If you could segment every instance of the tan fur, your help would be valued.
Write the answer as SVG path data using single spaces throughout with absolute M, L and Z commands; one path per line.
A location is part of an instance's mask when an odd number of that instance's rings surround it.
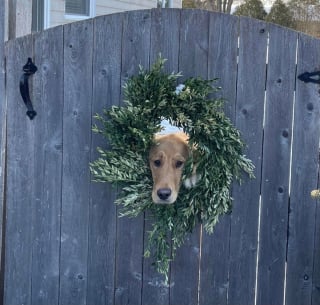
M 187 144 L 188 138 L 186 134 L 182 132 L 164 135 L 156 135 L 155 141 L 155 145 L 151 148 L 149 156 L 149 163 L 153 179 L 153 185 L 152 198 L 154 203 L 163 204 L 171 204 L 176 201 L 180 187 L 183 168 L 185 163 L 189 156 L 189 149 Z

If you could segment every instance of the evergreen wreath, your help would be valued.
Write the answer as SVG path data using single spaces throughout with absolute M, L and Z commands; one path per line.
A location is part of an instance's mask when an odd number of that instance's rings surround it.
M 140 66 L 138 75 L 130 77 L 124 87 L 124 106 L 113 106 L 96 117 L 100 125 L 92 127 L 94 131 L 106 137 L 109 148 L 105 150 L 98 148 L 100 157 L 90 165 L 95 181 L 111 183 L 121 190 L 116 200 L 117 204 L 121 205 L 121 216 L 135 217 L 146 211 L 150 211 L 147 215 L 153 219 L 152 228 L 148 235 L 148 239 L 144 255 L 148 257 L 153 254 L 156 269 L 168 279 L 170 261 L 174 258 L 176 251 L 183 243 L 186 236 L 198 223 L 202 223 L 207 233 L 212 233 L 220 215 L 230 212 L 232 200 L 229 190 L 234 177 L 240 181 L 242 171 L 253 177 L 253 163 L 243 155 L 244 142 L 240 139 L 240 134 L 223 112 L 223 99 L 211 97 L 221 88 L 213 86 L 215 80 L 208 80 L 190 77 L 177 87 L 177 80 L 181 77 L 180 73 L 165 74 L 163 70 L 165 60 L 160 56 L 149 71 Z M 169 205 L 154 204 L 151 197 L 153 183 L 148 163 L 149 150 L 154 142 L 154 135 L 162 130 L 161 122 L 164 118 L 173 125 L 180 128 L 189 135 L 189 146 L 197 149 L 197 173 L 201 175 L 200 181 L 191 189 L 186 189 L 182 183 L 176 203 Z M 190 157 L 185 166 L 182 179 L 191 175 L 193 168 L 193 157 Z

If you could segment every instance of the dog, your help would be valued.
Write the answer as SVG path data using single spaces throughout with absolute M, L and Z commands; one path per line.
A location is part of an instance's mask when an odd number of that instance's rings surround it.
M 162 135 L 158 133 L 155 137 L 155 143 L 151 148 L 149 154 L 149 165 L 151 170 L 153 182 L 152 199 L 155 204 L 171 204 L 175 202 L 177 198 L 181 183 L 181 180 L 183 169 L 187 160 L 191 156 L 191 152 L 188 145 L 188 136 L 182 132 L 175 133 L 171 133 Z M 198 181 L 195 173 L 190 178 L 186 179 L 185 184 L 186 188 L 191 187 Z

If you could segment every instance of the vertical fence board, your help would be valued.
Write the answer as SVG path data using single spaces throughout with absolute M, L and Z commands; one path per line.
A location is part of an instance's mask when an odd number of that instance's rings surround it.
M 33 37 L 31 35 L 8 42 L 6 53 L 7 59 L 7 88 L 8 110 L 7 141 L 8 158 L 7 163 L 6 218 L 5 243 L 6 247 L 5 252 L 5 273 L 4 304 L 31 304 L 31 290 L 32 256 L 34 216 L 33 211 L 35 207 L 34 196 L 34 185 L 42 182 L 34 177 L 34 169 L 36 160 L 34 160 L 34 150 L 36 143 L 34 135 L 35 121 L 30 121 L 26 114 L 26 108 L 20 95 L 18 86 L 20 78 L 22 74 L 22 67 L 27 63 L 27 58 L 32 56 Z
M 295 108 L 294 111 L 294 122 L 292 152 L 292 170 L 290 203 L 289 224 L 289 236 L 287 260 L 287 271 L 286 304 L 311 304 L 313 266 L 314 262 L 315 222 L 315 203 L 310 196 L 310 190 L 317 188 L 319 153 L 319 134 L 320 130 L 319 109 L 319 87 L 311 83 L 307 84 L 297 79 Z M 320 41 L 302 34 L 300 34 L 298 46 L 298 54 L 297 69 L 298 75 L 307 71 L 309 72 L 319 70 L 320 64 Z
M 93 304 L 110 305 L 114 304 L 114 295 L 115 267 L 116 227 L 117 219 L 116 206 L 114 202 L 115 198 L 115 191 L 107 184 L 91 182 L 91 192 L 89 246 L 88 275 L 88 295 L 87 304 Z M 97 113 L 101 114 L 103 110 L 119 103 L 120 95 L 121 51 L 121 43 L 123 14 L 117 14 L 110 16 L 100 17 L 95 20 L 94 36 L 93 91 L 93 102 L 92 111 L 93 115 Z M 97 146 L 107 150 L 106 139 L 94 134 L 92 140 L 92 161 L 99 157 L 96 150 Z
M 178 72 L 179 40 L 180 10 L 168 9 L 163 9 L 161 10 L 152 10 L 150 57 L 150 65 L 152 65 L 157 59 L 160 53 L 162 57 L 167 59 L 165 66 L 165 72 L 170 73 L 173 71 Z M 169 286 L 164 283 L 164 278 L 157 272 L 152 264 L 152 258 L 148 258 L 144 260 L 143 269 L 143 288 L 142 303 L 147 304 L 162 305 L 169 304 Z M 148 232 L 152 226 L 151 221 L 148 221 L 148 215 L 146 212 L 145 223 L 145 246 L 148 238 Z
M 312 285 L 312 289 L 311 304 L 320 304 L 320 271 L 319 273 L 320 267 L 320 219 L 319 200 L 317 200 L 316 202 L 315 200 L 316 207 L 315 222 L 314 247 L 314 251 L 313 255 L 314 259 L 313 268 Z M 319 185 L 320 171 L 319 165 L 320 161 L 320 157 L 319 156 L 318 171 L 318 178 L 317 189 L 319 189 L 320 187 Z M 315 142 L 317 139 L 317 134 L 313 135 L 315 138 Z M 319 42 L 320 41 L 315 42 L 318 44 Z M 318 64 L 318 68 L 320 69 L 320 67 Z
M 296 33 L 274 25 L 269 25 L 269 55 L 266 92 L 266 107 L 264 135 L 262 176 L 260 238 L 258 274 L 257 304 L 283 304 L 283 299 L 286 255 L 289 188 L 290 156 L 291 148 L 291 136 L 293 103 L 296 73 L 296 63 L 295 65 L 297 35 Z
M 315 238 L 314 254 L 313 274 L 312 291 L 311 304 L 320 304 L 320 271 L 319 273 L 320 267 L 320 223 L 319 216 L 320 218 L 319 212 L 320 214 L 319 207 L 319 201 L 317 201 L 316 203 L 315 201 L 316 207 L 316 211 Z M 318 182 L 317 186 L 319 190 L 319 166 L 318 168 Z
M 5 164 L 6 136 L 6 114 L 7 108 L 5 85 L 5 54 L 4 50 L 5 30 L 5 2 L 1 0 L 0 5 L 0 93 L 0 120 L 1 124 L 0 131 L 0 301 L 3 297 L 3 274 L 4 270 L 2 270 L 3 266 L 2 262 L 3 262 L 2 252 L 3 250 L 3 230 L 5 226 L 4 209 L 4 192 L 5 170 Z
M 237 67 L 238 29 L 239 25 L 239 18 L 223 14 L 216 13 L 210 14 L 209 37 L 209 48 L 208 79 L 219 78 L 215 84 L 217 86 L 222 86 L 222 90 L 217 93 L 217 98 L 221 96 L 226 99 L 225 110 L 227 116 L 234 120 L 235 110 Z M 230 237 L 230 215 L 221 217 L 220 222 L 217 224 L 213 234 L 209 236 L 204 230 L 202 244 L 200 275 L 200 297 L 199 301 L 201 305 L 210 304 L 210 305 L 217 304 L 222 305 L 227 303 L 228 280 L 229 266 L 228 261 Z
M 37 115 L 33 122 L 35 126 L 34 137 L 34 153 L 35 165 L 33 178 L 36 182 L 34 186 L 34 204 L 33 215 L 34 240 L 32 252 L 33 259 L 32 272 L 32 304 L 47 304 L 51 303 L 58 304 L 59 296 L 60 244 L 61 187 L 62 171 L 62 122 L 63 100 L 63 58 L 63 27 L 58 27 L 54 29 L 35 35 L 35 60 L 38 70 L 33 77 L 33 102 Z
M 142 285 L 143 269 L 142 265 L 143 261 L 143 230 L 144 220 L 142 216 L 133 219 L 123 218 L 118 219 L 117 228 L 117 244 L 116 279 L 116 283 L 115 304 L 141 304 L 142 292 Z M 151 11 L 135 11 L 126 14 L 124 20 L 123 29 L 122 52 L 122 65 L 121 70 L 122 83 L 125 83 L 127 77 L 137 73 L 139 64 L 146 68 L 149 66 L 150 34 Z
M 65 26 L 64 39 L 64 101 L 63 124 L 63 168 L 62 191 L 61 238 L 61 261 L 60 304 L 86 304 L 87 270 L 88 248 L 88 234 L 90 191 L 89 185 L 90 181 L 89 163 L 90 159 L 91 133 L 91 111 L 92 89 L 92 51 L 93 41 L 92 20 Z
M 228 299 L 228 304 L 254 304 L 255 298 L 256 265 L 258 230 L 259 200 L 260 194 L 261 164 L 263 129 L 263 118 L 266 65 L 267 35 L 266 23 L 248 18 L 240 17 L 240 34 L 239 57 L 237 90 L 236 113 L 236 124 L 242 134 L 243 139 L 247 145 L 248 149 L 246 153 L 256 166 L 255 173 L 256 178 L 251 180 L 245 177 L 242 185 L 235 183 L 233 188 L 234 206 L 232 213 L 231 226 L 230 265 L 229 277 L 230 281 Z
M 181 13 L 180 40 L 179 71 L 182 71 L 183 79 L 193 76 L 200 76 L 206 79 L 208 72 L 207 64 L 208 62 L 208 32 L 200 30 L 202 28 L 208 28 L 209 24 L 209 14 L 205 11 L 196 10 L 190 11 L 184 9 Z M 171 265 L 171 281 L 170 304 L 197 304 L 198 300 L 199 263 L 200 251 L 200 226 L 197 226 L 191 234 L 188 234 L 184 245 L 177 250 L 177 254 L 175 259 Z
M 209 35 L 209 48 L 208 75 L 208 79 L 218 78 L 215 84 L 217 86 L 221 86 L 221 90 L 217 94 L 225 100 L 225 111 L 227 116 L 233 121 L 235 120 L 235 106 L 236 94 L 237 72 L 238 41 L 239 31 L 239 17 L 229 15 L 221 13 L 210 14 Z
M 163 58 L 167 59 L 165 66 L 165 71 L 168 73 L 174 72 L 178 72 L 179 56 L 179 38 L 180 33 L 179 29 L 180 25 L 180 14 L 181 10 L 175 9 L 153 9 L 152 12 L 151 37 L 150 54 L 150 64 L 154 63 L 158 57 L 159 53 Z

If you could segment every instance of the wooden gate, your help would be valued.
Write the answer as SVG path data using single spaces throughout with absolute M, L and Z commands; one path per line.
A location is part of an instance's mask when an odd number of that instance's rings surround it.
M 320 71 L 320 41 L 300 33 L 257 20 L 198 10 L 155 9 L 110 15 L 58 27 L 10 41 L 0 47 L 0 54 L 5 60 L 5 74 L 0 74 L 1 153 L 0 158 L 2 200 L 4 207 L 1 270 L 3 305 L 28 304 L 32 305 L 75 304 L 191 305 L 300 304 L 320 304 L 320 224 L 318 202 L 310 198 L 310 191 L 318 186 L 320 121 L 319 116 L 319 85 L 298 80 L 297 76 L 305 72 Z M 123 84 L 127 77 L 136 73 L 139 63 L 148 68 L 160 53 L 167 59 L 167 71 L 181 71 L 184 76 L 218 77 L 227 104 L 226 111 L 240 131 L 248 146 L 246 153 L 256 166 L 255 178 L 233 186 L 234 207 L 232 214 L 222 217 L 213 235 L 207 236 L 200 226 L 192 233 L 171 264 L 170 285 L 164 285 L 162 279 L 153 269 L 150 260 L 143 258 L 145 236 L 148 226 L 143 217 L 135 219 L 118 218 L 114 192 L 107 185 L 92 183 L 88 163 L 97 158 L 96 147 L 105 145 L 102 139 L 91 132 L 94 114 L 121 101 Z M 30 56 L 39 69 L 31 78 L 30 86 L 31 96 L 37 116 L 29 121 L 18 88 L 23 66 Z M 6 92 L 1 89 L 6 82 Z

